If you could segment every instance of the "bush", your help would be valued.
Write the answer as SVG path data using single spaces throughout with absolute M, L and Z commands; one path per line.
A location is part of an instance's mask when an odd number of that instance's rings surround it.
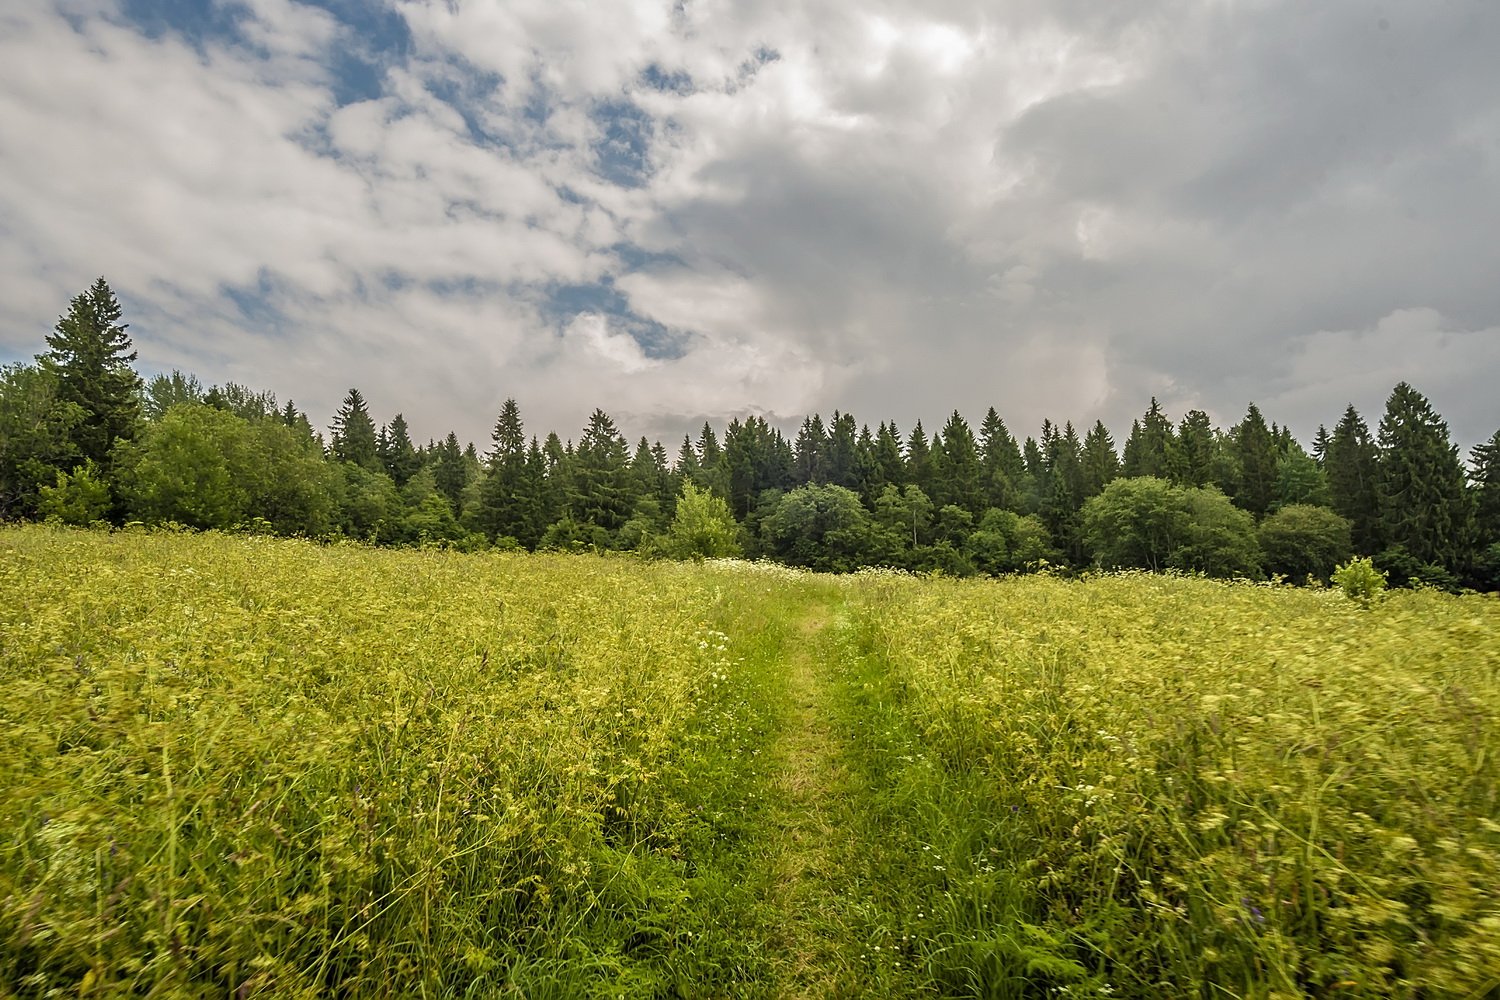
M 1384 574 L 1376 568 L 1369 558 L 1359 557 L 1335 569 L 1332 575 L 1332 581 L 1348 598 L 1368 607 L 1386 589 L 1386 579 Z
M 699 490 L 690 482 L 685 482 L 676 506 L 674 517 L 663 545 L 664 550 L 670 557 L 680 559 L 722 558 L 739 556 L 742 551 L 739 541 L 739 530 L 726 501 L 705 490 Z
M 72 473 L 56 472 L 56 486 L 42 486 L 39 491 L 38 511 L 42 517 L 59 520 L 69 525 L 86 526 L 106 517 L 111 504 L 111 494 L 108 484 L 97 477 L 97 470 L 92 461 L 87 461 Z
M 1302 582 L 1308 578 L 1326 581 L 1337 566 L 1349 559 L 1353 553 L 1350 522 L 1328 508 L 1302 504 L 1292 504 L 1282 508 L 1261 522 L 1258 533 L 1267 572 L 1281 575 L 1296 582 Z

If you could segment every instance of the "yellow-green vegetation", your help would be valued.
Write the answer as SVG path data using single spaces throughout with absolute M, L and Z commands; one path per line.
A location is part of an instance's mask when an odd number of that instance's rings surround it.
M 1362 605 L 1337 592 L 1140 575 L 953 582 L 874 572 L 835 578 L 746 563 L 651 563 L 625 558 L 377 550 L 256 537 L 25 528 L 0 530 L 0 996 L 410 997 L 1488 997 L 1500 992 L 1500 606 L 1494 599 L 1399 591 Z
M 229 996 L 588 996 L 731 995 L 772 976 L 753 921 L 757 890 L 743 843 L 763 808 L 758 753 L 780 704 L 756 666 L 777 661 L 783 623 L 807 599 L 804 586 L 686 565 L 591 558 L 380 551 L 249 537 L 74 532 L 30 527 L 0 532 L 0 991 L 38 997 L 60 988 L 87 993 Z
M 905 857 L 932 858 L 920 879 L 905 861 L 889 861 L 874 912 L 907 915 L 881 955 L 916 964 L 935 993 L 960 996 L 1494 997 L 1500 992 L 1500 602 L 1405 591 L 1367 608 L 1340 593 L 1125 574 L 1078 581 L 1036 578 L 984 583 L 866 579 L 851 589 L 849 690 L 859 707 L 847 716 L 851 741 L 887 788 L 870 830 L 900 831 Z

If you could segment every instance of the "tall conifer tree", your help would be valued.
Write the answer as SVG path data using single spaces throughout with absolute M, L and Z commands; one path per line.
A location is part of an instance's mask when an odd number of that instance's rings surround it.
M 1447 426 L 1423 395 L 1404 382 L 1397 385 L 1389 398 L 1379 429 L 1380 471 L 1378 492 L 1381 509 L 1381 532 L 1386 546 L 1401 545 L 1417 562 L 1456 569 L 1465 557 L 1470 537 L 1470 514 L 1457 447 L 1450 442 Z
M 1323 459 L 1332 509 L 1349 521 L 1355 552 L 1372 556 L 1382 548 L 1380 537 L 1379 468 L 1379 451 L 1367 425 L 1354 406 L 1349 404 L 1330 437 Z
M 1097 421 L 1085 436 L 1082 447 L 1081 466 L 1081 486 L 1084 499 L 1098 495 L 1119 474 L 1119 462 L 1110 433 L 1101 421 Z
M 335 460 L 351 463 L 372 471 L 381 471 L 381 466 L 377 450 L 376 430 L 363 395 L 357 388 L 351 388 L 335 416 L 332 427 L 331 448 Z
M 1233 499 L 1237 505 L 1259 518 L 1269 511 L 1276 497 L 1279 457 L 1275 437 L 1257 406 L 1250 403 L 1245 417 L 1232 434 L 1233 444 L 1238 461 L 1240 480 Z
M 37 357 L 39 364 L 56 379 L 56 392 L 59 402 L 77 404 L 84 418 L 68 432 L 76 451 L 76 462 L 90 461 L 105 467 L 116 439 L 133 439 L 140 414 L 141 381 L 131 365 L 137 355 L 121 321 L 122 308 L 103 276 L 86 290 L 73 298 L 68 312 L 59 318 L 53 333 L 45 337 L 49 350 Z

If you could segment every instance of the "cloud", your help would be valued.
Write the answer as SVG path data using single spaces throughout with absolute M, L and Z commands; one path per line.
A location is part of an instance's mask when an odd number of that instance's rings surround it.
M 1158 0 L 1130 7 L 1068 2 L 619 2 L 391 0 L 386 7 L 281 0 L 205 0 L 197 22 L 150 20 L 109 0 L 60 0 L 13 6 L 0 16 L 0 215 L 0 353 L 29 355 L 72 295 L 102 271 L 123 295 L 143 364 L 269 387 L 326 420 L 349 385 L 361 386 L 381 418 L 403 409 L 420 437 L 454 430 L 483 444 L 501 401 L 516 396 L 530 429 L 572 435 L 598 405 L 627 430 L 674 440 L 701 421 L 761 412 L 790 426 L 811 410 L 935 425 L 955 406 L 976 420 L 992 403 L 1022 435 L 1047 418 L 1125 427 L 1155 393 L 1174 414 L 1197 404 L 1229 424 L 1251 399 L 1305 436 L 1353 399 L 1373 422 L 1389 386 L 1403 377 L 1427 392 L 1466 442 L 1493 432 L 1500 221 L 1500 9 L 1472 1 L 1378 10 L 1360 2 Z

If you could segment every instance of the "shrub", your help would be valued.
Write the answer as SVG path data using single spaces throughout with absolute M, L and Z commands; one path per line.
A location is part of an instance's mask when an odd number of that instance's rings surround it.
M 58 470 L 55 486 L 42 486 L 39 491 L 38 511 L 45 518 L 54 518 L 70 525 L 86 526 L 107 516 L 111 502 L 109 485 L 97 477 L 97 470 L 92 461 L 87 461 L 70 474 Z
M 1266 571 L 1300 582 L 1310 577 L 1326 582 L 1336 566 L 1352 557 L 1351 525 L 1349 521 L 1327 508 L 1303 504 L 1291 504 L 1280 509 L 1262 522 L 1258 531 Z
M 1332 580 L 1350 599 L 1368 607 L 1386 587 L 1386 576 L 1366 557 L 1358 557 L 1335 569 L 1332 575 Z

